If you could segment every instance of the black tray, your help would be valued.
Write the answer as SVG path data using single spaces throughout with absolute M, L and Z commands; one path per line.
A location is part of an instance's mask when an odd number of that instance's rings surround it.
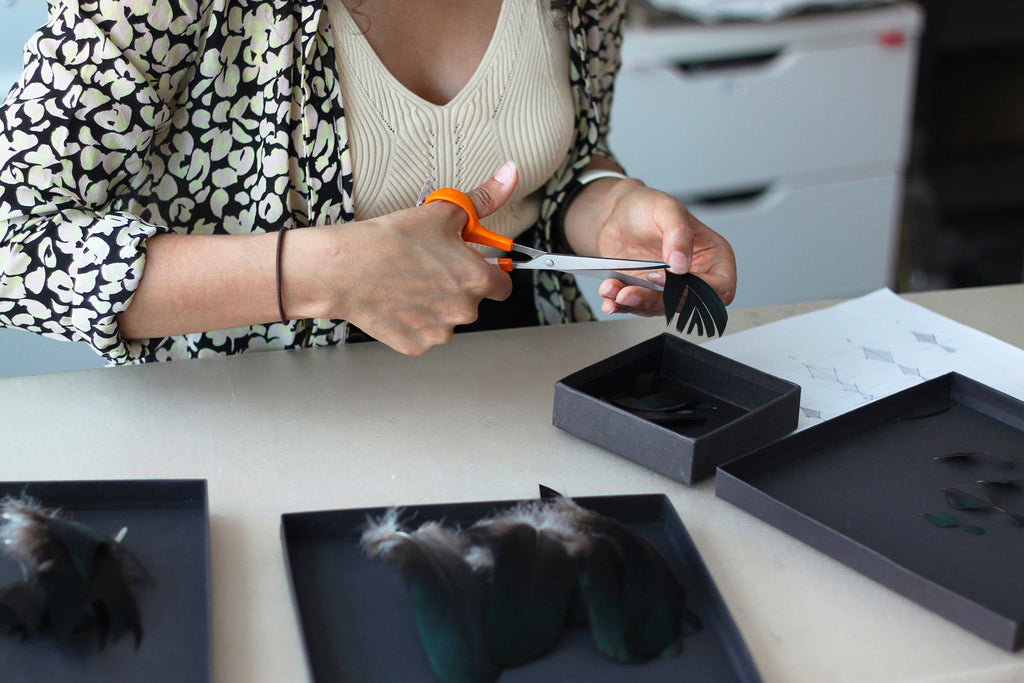
M 0 483 L 0 497 L 28 494 L 48 508 L 59 508 L 68 517 L 114 537 L 123 526 L 128 528 L 122 544 L 144 564 L 154 583 L 143 588 L 138 596 L 144 636 L 137 651 L 130 635 L 100 651 L 76 654 L 62 649 L 52 640 L 43 636 L 23 641 L 0 636 L 0 679 L 6 683 L 94 683 L 127 682 L 161 683 L 200 682 L 210 680 L 210 619 L 209 544 L 206 482 L 202 480 L 15 482 Z M 21 579 L 21 570 L 12 559 L 0 555 L 0 586 Z
M 1024 403 L 952 372 L 877 401 L 799 433 L 720 467 L 716 481 L 717 495 L 1008 651 L 1024 646 L 1024 527 L 995 510 L 956 511 L 947 503 L 943 487 L 956 487 L 979 479 L 1024 478 Z M 1024 487 L 985 487 L 1009 510 L 1024 514 Z M 922 515 L 932 513 L 952 514 L 961 524 L 947 529 L 932 525 Z M 935 460 L 937 456 L 966 451 L 989 451 L 990 457 Z
M 664 333 L 567 376 L 555 384 L 553 425 L 683 483 L 690 484 L 713 475 L 717 466 L 786 435 L 798 425 L 800 386 L 762 372 L 670 334 Z M 707 422 L 673 427 L 657 424 L 613 404 L 603 398 L 630 389 L 638 374 L 657 372 L 692 391 L 695 399 L 716 404 L 717 410 L 707 414 Z
M 368 559 L 357 544 L 368 516 L 383 515 L 385 508 L 284 514 L 282 518 L 282 540 L 310 670 L 316 683 L 381 681 L 426 682 L 435 680 L 421 646 L 404 586 L 396 569 L 382 561 Z M 567 630 L 554 653 L 525 667 L 504 670 L 501 682 L 587 681 L 592 682 L 630 681 L 753 682 L 761 681 L 739 632 L 675 510 L 663 494 L 577 498 L 580 505 L 618 519 L 652 541 L 684 580 L 688 605 L 703 621 L 703 630 L 685 638 L 682 655 L 641 665 L 620 665 L 605 658 L 595 649 L 585 628 Z M 417 522 L 433 519 L 464 526 L 516 502 L 506 501 L 403 507 Z

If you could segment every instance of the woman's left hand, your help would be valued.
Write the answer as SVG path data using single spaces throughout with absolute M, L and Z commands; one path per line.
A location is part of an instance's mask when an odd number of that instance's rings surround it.
M 727 240 L 692 215 L 685 205 L 670 195 L 648 187 L 636 179 L 601 178 L 590 183 L 579 193 L 570 206 L 565 219 L 566 236 L 576 253 L 623 258 L 660 259 L 669 264 L 673 273 L 691 272 L 707 282 L 726 304 L 732 303 L 736 289 L 736 263 L 733 251 Z M 626 286 L 617 279 L 603 281 L 599 291 L 603 298 L 602 309 L 603 313 L 631 313 L 644 316 L 658 315 L 664 313 L 661 292 L 637 286 Z M 655 272 L 648 277 L 655 284 L 664 285 L 664 272 Z

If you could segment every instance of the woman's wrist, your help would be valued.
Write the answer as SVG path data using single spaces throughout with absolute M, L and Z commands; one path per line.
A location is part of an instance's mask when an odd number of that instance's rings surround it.
M 561 227 L 566 246 L 575 253 L 591 255 L 599 255 L 600 226 L 605 224 L 621 194 L 644 185 L 638 180 L 629 178 L 621 173 L 602 170 L 593 172 L 585 172 L 587 182 L 580 183 L 571 202 L 566 204 L 562 213 Z

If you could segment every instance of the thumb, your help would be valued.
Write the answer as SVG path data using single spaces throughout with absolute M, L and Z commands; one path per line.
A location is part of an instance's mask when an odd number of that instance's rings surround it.
M 479 217 L 483 218 L 495 212 L 509 200 L 518 180 L 518 172 L 513 162 L 508 161 L 500 167 L 492 177 L 477 187 L 466 193 L 474 203 Z

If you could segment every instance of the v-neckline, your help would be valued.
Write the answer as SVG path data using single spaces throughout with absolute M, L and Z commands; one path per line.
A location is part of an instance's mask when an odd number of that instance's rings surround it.
M 367 55 L 369 63 L 374 70 L 379 72 L 395 89 L 424 108 L 439 109 L 450 108 L 465 98 L 477 82 L 483 78 L 489 62 L 493 60 L 493 53 L 498 49 L 497 44 L 507 20 L 508 7 L 513 0 L 502 0 L 498 16 L 486 49 L 470 77 L 454 96 L 441 105 L 420 95 L 407 86 L 393 74 L 383 62 L 363 32 L 358 26 L 342 0 L 331 0 L 328 12 L 335 9 L 343 13 L 344 27 L 339 26 L 338 18 L 331 16 L 331 24 L 336 42 L 342 42 L 337 31 L 342 30 L 350 32 L 356 45 Z

